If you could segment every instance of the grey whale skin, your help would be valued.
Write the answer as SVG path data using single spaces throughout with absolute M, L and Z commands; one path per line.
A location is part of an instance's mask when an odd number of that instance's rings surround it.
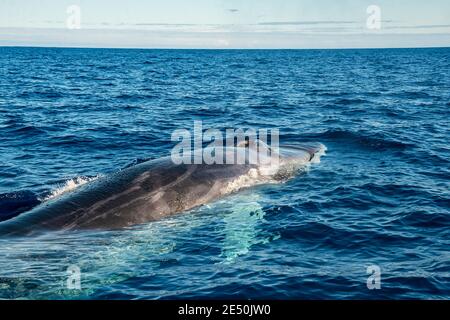
M 119 229 L 158 220 L 205 204 L 237 190 L 229 187 L 239 178 L 249 174 L 253 170 L 258 170 L 258 166 L 253 164 L 196 164 L 174 164 L 169 156 L 161 159 L 148 161 L 104 177 L 99 178 L 59 197 L 47 201 L 13 219 L 0 223 L 0 236 L 24 236 L 52 230 L 111 229 Z M 321 143 L 313 143 L 280 148 L 279 170 L 263 180 L 255 181 L 254 185 L 264 183 L 286 180 L 295 174 L 292 164 L 306 165 L 325 148 Z

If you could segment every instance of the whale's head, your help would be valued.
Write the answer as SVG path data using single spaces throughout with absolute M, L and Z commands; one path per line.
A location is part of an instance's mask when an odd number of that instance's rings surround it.
M 315 142 L 301 143 L 297 143 L 279 146 L 269 146 L 264 142 L 260 140 L 250 141 L 241 142 L 237 147 L 246 149 L 249 159 L 256 159 L 255 166 L 258 171 L 258 174 L 272 180 L 283 181 L 290 179 L 303 169 L 308 168 L 310 164 L 320 162 L 320 157 L 325 154 L 326 148 L 323 144 Z

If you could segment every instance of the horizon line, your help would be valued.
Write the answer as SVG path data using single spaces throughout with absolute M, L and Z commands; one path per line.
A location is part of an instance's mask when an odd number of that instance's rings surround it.
M 122 50 L 186 50 L 184 51 L 193 50 L 224 51 L 233 51 L 237 50 L 248 51 L 266 51 L 289 50 L 295 51 L 306 50 L 374 50 L 397 49 L 449 49 L 450 46 L 422 46 L 412 47 L 408 46 L 404 47 L 331 47 L 325 48 L 321 47 L 301 48 L 282 48 L 284 47 L 276 48 L 228 48 L 206 47 L 191 48 L 173 47 L 106 47 L 72 46 L 65 46 L 63 45 L 59 46 L 37 45 L 22 45 L 18 44 L 10 45 L 0 45 L 0 48 L 36 48 L 59 49 L 105 49 L 109 50 L 113 49 Z

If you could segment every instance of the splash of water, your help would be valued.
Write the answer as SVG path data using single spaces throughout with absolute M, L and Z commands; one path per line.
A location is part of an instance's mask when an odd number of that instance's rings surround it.
M 83 176 L 70 179 L 64 182 L 63 184 L 59 185 L 54 189 L 49 193 L 51 194 L 44 196 L 46 197 L 39 198 L 40 201 L 44 202 L 57 197 L 61 196 L 61 195 L 74 190 L 83 185 L 87 183 L 95 180 L 99 178 L 101 176 L 99 175 L 98 175 L 94 177 L 83 177 Z

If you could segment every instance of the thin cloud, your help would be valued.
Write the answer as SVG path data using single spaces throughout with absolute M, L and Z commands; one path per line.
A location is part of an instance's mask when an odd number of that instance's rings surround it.
M 283 26 L 302 25 L 313 25 L 334 24 L 353 24 L 358 22 L 356 21 L 273 21 L 269 22 L 261 22 L 257 24 L 259 25 L 274 26 Z
M 385 28 L 387 29 L 425 29 L 444 28 L 450 28 L 450 25 L 448 24 L 442 24 L 440 25 L 424 25 L 406 26 L 391 26 Z
M 186 24 L 168 23 L 137 23 L 132 25 L 137 26 L 196 26 L 199 24 Z

